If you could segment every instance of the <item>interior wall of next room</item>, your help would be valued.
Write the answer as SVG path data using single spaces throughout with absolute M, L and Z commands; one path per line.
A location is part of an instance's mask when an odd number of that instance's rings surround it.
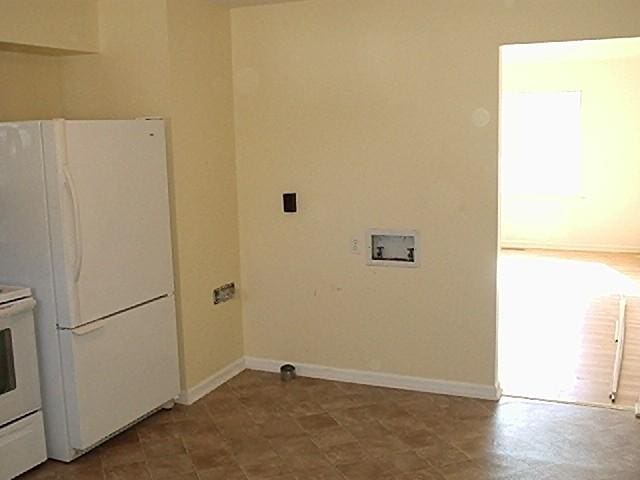
M 640 82 L 640 56 L 608 58 L 502 63 L 502 87 L 504 93 L 529 92 L 581 91 L 581 148 L 579 169 L 575 172 L 579 185 L 578 191 L 562 195 L 537 195 L 529 193 L 504 193 L 501 204 L 501 236 L 503 246 L 558 248 L 578 250 L 640 251 L 640 188 L 640 137 L 637 132 L 640 121 L 640 93 L 637 87 Z M 556 172 L 552 169 L 545 174 L 552 177 Z

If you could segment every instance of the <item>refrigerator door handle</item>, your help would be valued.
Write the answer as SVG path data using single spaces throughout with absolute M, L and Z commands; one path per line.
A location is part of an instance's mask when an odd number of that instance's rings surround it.
M 73 210 L 74 232 L 74 245 L 75 253 L 73 270 L 75 282 L 79 280 L 83 257 L 82 242 L 79 207 L 77 197 L 77 193 L 72 176 L 66 165 L 62 167 L 66 186 L 69 192 Z
M 103 328 L 106 324 L 106 320 L 99 320 L 83 326 L 72 329 L 71 330 L 72 333 L 77 336 L 80 336 L 88 334 Z

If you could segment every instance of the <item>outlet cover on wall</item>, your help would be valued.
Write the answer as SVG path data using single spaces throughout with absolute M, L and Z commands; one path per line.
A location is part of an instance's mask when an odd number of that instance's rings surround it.
M 350 251 L 352 254 L 359 255 L 361 254 L 361 243 L 360 238 L 356 237 L 352 237 L 350 243 Z
M 232 299 L 235 295 L 235 283 L 232 282 L 221 286 L 213 290 L 213 300 L 214 306 Z

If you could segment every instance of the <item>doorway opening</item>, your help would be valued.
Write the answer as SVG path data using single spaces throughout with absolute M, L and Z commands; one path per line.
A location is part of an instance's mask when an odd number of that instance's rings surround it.
M 498 352 L 499 380 L 504 393 L 511 396 L 639 409 L 640 381 L 640 137 L 640 39 L 599 40 L 502 46 L 500 52 L 500 246 L 498 272 L 499 308 Z

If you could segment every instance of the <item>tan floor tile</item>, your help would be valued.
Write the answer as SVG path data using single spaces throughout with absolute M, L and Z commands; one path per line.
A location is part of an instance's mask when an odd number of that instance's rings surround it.
M 380 457 L 408 450 L 408 446 L 398 437 L 392 434 L 381 436 L 379 436 L 361 439 L 360 442 L 369 455 L 373 457 Z
M 227 465 L 224 465 L 204 470 L 198 470 L 198 476 L 200 480 L 246 480 L 247 478 L 241 468 L 236 464 L 231 464 Z
M 353 425 L 357 425 L 369 422 L 375 422 L 377 418 L 382 417 L 384 410 L 384 406 L 373 404 L 371 405 L 365 405 L 351 406 L 347 408 L 333 409 L 330 410 L 331 415 L 337 422 L 346 427 Z
M 264 478 L 266 480 L 297 480 L 297 477 L 293 474 L 284 474 L 280 475 L 264 477 L 260 477 L 260 478 Z
M 188 452 L 205 451 L 217 452 L 221 450 L 229 450 L 229 441 L 216 431 L 202 433 L 188 434 L 183 434 L 181 437 L 182 442 Z
M 304 472 L 317 469 L 331 467 L 330 463 L 324 454 L 319 450 L 315 452 L 302 452 L 286 457 L 282 457 L 284 462 L 290 465 L 290 466 L 294 472 Z
M 237 438 L 249 435 L 261 435 L 261 427 L 253 421 L 253 420 L 246 412 L 241 414 L 237 414 L 223 419 L 215 419 L 214 423 L 216 427 L 225 438 Z
M 282 456 L 290 456 L 297 453 L 315 453 L 320 451 L 316 444 L 312 440 L 310 436 L 305 434 L 305 435 L 290 437 L 282 437 L 271 439 L 270 444 L 277 453 Z
M 467 461 L 470 458 L 461 451 L 446 441 L 438 439 L 431 444 L 417 450 L 417 454 L 431 465 L 435 467 L 441 467 L 453 464 Z
M 327 413 L 321 413 L 317 414 L 299 417 L 296 419 L 302 428 L 308 431 L 314 431 L 337 427 L 339 426 L 337 422 Z
M 216 429 L 214 422 L 208 417 L 199 419 L 189 418 L 183 420 L 174 422 L 166 425 L 169 432 L 174 436 L 193 435 L 201 433 L 207 433 Z
M 368 458 L 368 456 L 362 445 L 358 442 L 353 442 L 351 443 L 331 446 L 324 449 L 324 453 L 329 462 L 335 465 L 354 463 Z
M 284 408 L 285 408 L 288 413 L 295 417 L 311 415 L 317 414 L 325 412 L 325 409 L 316 402 L 310 399 L 306 399 L 304 400 L 294 400 L 288 401 Z
M 356 441 L 356 439 L 349 431 L 342 427 L 333 428 L 315 431 L 310 433 L 313 442 L 320 448 L 326 448 L 332 446 L 339 445 Z
M 266 438 L 270 439 L 275 438 L 291 437 L 298 436 L 304 433 L 303 429 L 296 422 L 292 417 L 287 416 L 282 418 L 272 418 L 260 425 L 261 429 L 261 435 Z
M 272 403 L 264 403 L 266 404 L 257 405 L 246 408 L 246 411 L 255 423 L 259 424 L 263 424 L 271 420 L 286 419 L 289 415 L 282 406 Z
M 34 468 L 20 476 L 20 480 L 56 480 L 59 478 L 57 469 L 51 466 L 51 460 Z
M 276 374 L 246 371 L 191 406 L 178 405 L 171 411 L 161 411 L 68 465 L 50 461 L 21 477 L 26 480 L 217 480 L 484 480 L 640 480 L 640 423 L 624 412 L 506 398 L 498 403 L 302 378 L 283 383 Z
M 210 451 L 202 451 L 192 452 L 188 455 L 196 470 L 203 470 L 232 465 L 237 465 L 235 458 L 228 450 L 220 450 L 216 452 Z
M 360 440 L 367 439 L 382 437 L 391 434 L 391 431 L 376 421 L 367 422 L 355 423 L 349 425 L 345 428 L 351 432 L 354 436 Z
M 186 411 L 187 407 L 182 405 L 176 404 L 173 409 L 168 410 L 162 409 L 158 411 L 152 415 L 144 419 L 139 425 L 154 425 L 160 424 L 169 423 L 173 422 L 177 414 L 182 411 Z M 135 431 L 135 428 L 131 428 L 124 433 Z
M 336 469 L 340 471 L 348 480 L 361 480 L 367 478 L 371 479 L 375 478 L 379 478 L 382 473 L 380 464 L 375 459 L 366 459 L 354 463 L 336 466 Z
M 143 450 L 146 458 L 169 456 L 185 453 L 185 448 L 182 439 L 178 437 L 170 437 L 172 438 L 162 439 L 142 443 Z
M 279 461 L 280 458 L 267 441 L 266 445 L 259 443 L 252 443 L 243 444 L 232 448 L 233 455 L 237 462 L 242 466 L 265 462 Z
M 138 436 L 141 441 L 153 441 L 165 439 L 170 438 L 175 436 L 174 432 L 170 426 L 172 422 L 170 423 L 152 424 L 142 424 L 137 427 L 137 432 Z
M 432 431 L 428 430 L 417 430 L 413 431 L 398 432 L 397 435 L 409 448 L 416 449 L 428 446 L 433 444 L 438 438 Z
M 100 454 L 104 468 L 106 468 L 130 464 L 144 462 L 145 458 L 143 447 L 139 444 L 133 444 L 131 445 L 120 445 L 113 447 L 104 446 L 100 447 Z
M 101 480 L 105 478 L 107 474 L 105 472 L 98 470 L 92 471 L 86 470 L 88 471 L 84 471 L 73 473 L 69 473 L 59 474 L 58 478 L 66 480 Z M 145 478 L 144 476 L 139 478 Z
M 284 476 L 292 473 L 292 467 L 278 457 L 273 457 L 264 459 L 258 462 L 251 462 L 247 464 L 242 464 L 241 467 L 250 480 L 254 479 L 259 480 L 265 479 L 277 476 Z
M 102 460 L 101 449 L 96 449 L 78 458 L 71 463 L 52 462 L 52 470 L 56 470 L 61 473 L 72 474 L 101 471 L 103 469 L 104 463 Z M 117 444 L 119 449 L 122 448 L 122 444 Z
M 189 456 L 183 454 L 164 457 L 158 457 L 147 459 L 147 466 L 151 474 L 152 480 L 158 480 L 171 479 L 177 476 L 177 475 L 189 473 L 194 471 L 194 466 Z
M 394 476 L 392 480 L 446 480 L 444 476 L 437 471 L 428 469 L 427 469 L 399 474 Z
M 311 469 L 303 472 L 294 472 L 295 480 L 344 480 L 345 477 L 334 467 L 323 467 Z
M 140 441 L 138 434 L 138 427 L 134 426 L 110 439 L 101 446 L 103 447 L 110 448 L 112 447 L 129 445 L 137 443 Z M 164 420 L 165 417 L 162 416 L 165 411 L 161 411 L 153 415 L 148 419 L 146 421 L 156 417 L 156 415 L 160 415 L 162 420 L 163 421 L 159 423 L 165 423 Z
M 105 478 L 108 480 L 151 480 L 151 475 L 144 462 L 136 463 L 111 467 L 105 469 L 106 474 Z
M 234 415 L 238 413 L 242 413 L 244 410 L 244 405 L 235 398 L 229 397 L 220 399 L 217 401 L 210 401 L 205 404 L 205 409 L 212 418 L 222 418 Z
M 386 473 L 397 474 L 428 469 L 430 466 L 428 462 L 418 456 L 415 451 L 407 451 L 403 452 L 399 452 L 376 459 L 381 466 L 382 471 Z
M 479 464 L 471 460 L 456 463 L 452 463 L 437 469 L 437 471 L 443 475 L 446 480 L 491 480 L 495 478 L 490 472 L 483 470 Z

